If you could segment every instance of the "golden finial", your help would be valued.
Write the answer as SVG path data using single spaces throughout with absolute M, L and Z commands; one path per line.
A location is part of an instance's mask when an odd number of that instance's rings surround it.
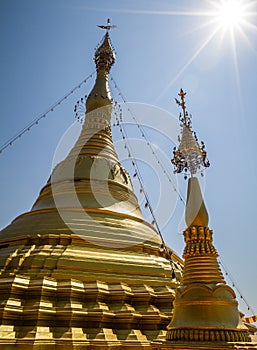
M 109 35 L 109 30 L 117 27 L 115 25 L 111 25 L 110 20 L 111 19 L 107 19 L 107 25 L 98 25 L 99 28 L 107 30 L 106 31 L 106 33 L 100 44 L 96 50 L 94 58 L 96 66 L 97 71 L 103 70 L 107 75 L 115 61 L 115 52 L 111 44 L 111 43 Z
M 110 39 L 109 34 L 109 30 L 116 27 L 110 23 L 110 19 L 107 20 L 107 25 L 99 25 L 100 28 L 106 30 L 106 33 L 97 47 L 95 52 L 94 59 L 96 66 L 96 70 L 97 72 L 95 84 L 92 90 L 88 96 L 86 100 L 86 112 L 87 114 L 92 111 L 98 109 L 102 107 L 110 107 L 105 109 L 105 122 L 108 121 L 108 125 L 111 117 L 112 103 L 112 99 L 108 83 L 108 75 L 112 66 L 115 62 L 115 52 Z M 92 122 L 92 125 L 95 125 L 95 122 Z M 90 120 L 88 117 L 88 121 Z
M 178 148 L 174 147 L 173 154 L 173 159 L 171 160 L 174 165 L 176 173 L 184 173 L 187 180 L 188 172 L 192 176 L 199 172 L 203 173 L 202 172 L 205 168 L 210 166 L 205 148 L 204 142 L 201 140 L 201 146 L 199 145 L 198 140 L 196 133 L 192 131 L 191 126 L 192 122 L 191 117 L 186 110 L 186 106 L 185 99 L 186 93 L 181 89 L 178 95 L 180 96 L 180 101 L 175 98 L 176 103 L 182 108 L 183 116 L 180 112 L 179 118 L 182 128 L 181 137 L 179 137 L 179 144 Z

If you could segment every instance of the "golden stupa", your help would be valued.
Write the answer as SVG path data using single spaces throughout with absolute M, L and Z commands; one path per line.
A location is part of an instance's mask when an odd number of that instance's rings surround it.
M 218 254 L 212 242 L 213 231 L 208 227 L 208 214 L 203 199 L 198 179 L 195 174 L 210 165 L 206 157 L 205 147 L 203 142 L 199 146 L 197 138 L 191 127 L 191 119 L 186 110 L 185 101 L 185 92 L 181 89 L 179 95 L 182 99 L 176 102 L 182 107 L 183 113 L 179 115 L 182 128 L 182 135 L 178 149 L 174 148 L 174 157 L 172 161 L 178 174 L 184 172 L 186 180 L 189 172 L 187 199 L 185 217 L 187 227 L 184 233 L 185 247 L 183 256 L 184 260 L 184 270 L 180 285 L 177 289 L 174 304 L 174 311 L 172 319 L 167 328 L 166 340 L 153 342 L 153 350 L 186 350 L 200 349 L 204 350 L 239 349 L 257 349 L 257 343 L 252 342 L 248 327 L 242 322 L 235 293 L 225 282 L 217 260 Z
M 154 227 L 144 220 L 128 174 L 119 161 L 112 142 L 110 123 L 112 108 L 112 100 L 108 85 L 108 74 L 115 60 L 115 54 L 110 42 L 108 24 L 102 41 L 95 53 L 95 59 L 97 74 L 95 84 L 87 99 L 85 120 L 80 136 L 68 155 L 64 160 L 57 164 L 48 181 L 41 191 L 31 210 L 21 215 L 0 232 L 0 283 L 1 291 L 0 350 L 9 350 L 100 349 L 151 349 L 151 340 L 165 336 L 165 330 L 171 319 L 173 301 L 176 287 L 179 283 L 183 262 L 171 249 L 162 247 L 163 242 Z

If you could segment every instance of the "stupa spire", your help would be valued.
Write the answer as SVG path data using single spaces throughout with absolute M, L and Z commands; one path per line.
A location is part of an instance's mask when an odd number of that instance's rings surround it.
M 181 128 L 181 135 L 179 138 L 179 144 L 177 150 L 175 146 L 173 153 L 173 157 L 172 162 L 174 165 L 176 173 L 184 173 L 184 178 L 187 179 L 189 173 L 191 176 L 188 183 L 188 190 L 186 208 L 185 217 L 187 226 L 202 226 L 204 227 L 208 225 L 208 213 L 203 200 L 198 180 L 195 176 L 199 171 L 202 175 L 204 169 L 210 166 L 205 148 L 203 140 L 200 147 L 196 133 L 192 129 L 191 115 L 189 115 L 186 109 L 186 104 L 185 99 L 186 93 L 181 89 L 179 93 L 180 100 L 175 99 L 176 103 L 182 108 L 182 114 L 180 113 L 179 117 Z
M 239 313 L 235 293 L 225 282 L 217 260 L 218 254 L 213 244 L 212 238 L 213 232 L 208 226 L 208 214 L 204 203 L 196 173 L 203 170 L 209 166 L 203 142 L 200 147 L 196 134 L 192 131 L 191 118 L 186 111 L 185 98 L 186 93 L 181 89 L 179 95 L 182 100 L 176 102 L 181 106 L 183 114 L 180 114 L 182 133 L 178 149 L 174 149 L 174 155 L 172 162 L 175 167 L 175 172 L 180 173 L 184 172 L 186 178 L 189 171 L 191 176 L 188 181 L 188 190 L 186 208 L 186 222 L 188 226 L 184 232 L 185 247 L 183 255 L 184 261 L 184 269 L 181 283 L 176 292 L 173 317 L 167 328 L 166 342 L 160 344 L 156 343 L 153 347 L 154 350 L 171 350 L 206 349 L 253 349 L 249 343 L 250 339 L 247 327 L 243 325 Z M 236 346 L 239 341 L 241 343 L 240 347 Z
M 33 210 L 49 207 L 48 188 L 54 193 L 53 197 L 54 201 L 51 205 L 58 206 L 58 210 L 64 206 L 69 207 L 77 206 L 77 204 L 68 193 L 73 190 L 67 186 L 64 191 L 61 185 L 66 180 L 75 190 L 83 211 L 93 210 L 98 213 L 103 210 L 112 212 L 125 213 L 136 217 L 142 219 L 142 214 L 136 196 L 135 196 L 129 174 L 121 164 L 119 160 L 113 144 L 110 122 L 112 114 L 113 105 L 108 80 L 109 72 L 115 61 L 115 53 L 110 41 L 109 30 L 114 27 L 110 25 L 109 19 L 106 26 L 99 26 L 107 31 L 95 52 L 94 59 L 96 66 L 96 77 L 94 85 L 86 101 L 86 107 L 85 120 L 79 138 L 66 158 L 55 167 L 48 182 L 33 207 Z M 48 199 L 45 202 L 45 192 Z M 64 199 L 64 192 L 68 192 Z
M 21 350 L 28 349 L 35 350 L 41 348 L 47 350 L 60 348 L 67 349 L 149 349 L 151 341 L 158 333 L 161 337 L 170 317 L 175 287 L 179 281 L 183 262 L 174 252 L 162 248 L 162 239 L 153 226 L 144 221 L 128 172 L 122 166 L 115 151 L 111 133 L 110 122 L 112 107 L 112 101 L 108 83 L 108 74 L 114 62 L 115 56 L 108 33 L 113 26 L 107 21 L 106 34 L 95 53 L 96 71 L 96 81 L 86 103 L 85 121 L 78 139 L 67 156 L 56 165 L 48 181 L 41 191 L 31 210 L 19 216 L 0 233 L 1 258 L 0 263 L 0 290 L 5 292 L 0 294 L 0 348 Z
M 112 98 L 110 92 L 108 81 L 108 75 L 112 66 L 115 62 L 115 52 L 110 40 L 109 30 L 116 27 L 116 26 L 110 24 L 110 19 L 107 20 L 107 25 L 98 25 L 99 28 L 107 30 L 102 40 L 97 48 L 95 52 L 94 59 L 96 67 L 96 72 L 97 72 L 95 84 L 92 90 L 87 99 L 86 104 L 86 112 L 88 113 L 98 108 L 104 107 L 111 106 L 112 102 Z

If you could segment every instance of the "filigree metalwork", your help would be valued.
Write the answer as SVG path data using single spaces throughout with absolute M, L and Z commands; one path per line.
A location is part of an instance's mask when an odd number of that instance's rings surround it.
M 107 20 L 107 25 L 98 25 L 99 28 L 107 30 L 106 31 L 106 33 L 103 39 L 98 47 L 95 52 L 94 60 L 96 65 L 97 72 L 101 70 L 108 74 L 112 66 L 115 62 L 115 52 L 110 40 L 109 34 L 109 30 L 117 27 L 115 26 L 110 24 L 110 19 Z
M 76 120 L 81 123 L 83 123 L 85 116 L 86 108 L 85 104 L 86 104 L 87 95 L 84 96 L 84 97 L 77 101 L 74 107 L 74 111 Z
M 207 158 L 207 154 L 205 149 L 205 145 L 202 140 L 200 146 L 196 134 L 192 129 L 192 122 L 191 120 L 192 116 L 187 114 L 189 113 L 186 110 L 185 97 L 186 93 L 181 89 L 179 95 L 181 100 L 175 99 L 176 103 L 182 108 L 182 113 L 180 113 L 179 118 L 181 125 L 182 129 L 181 134 L 178 139 L 179 140 L 179 144 L 178 148 L 174 147 L 173 152 L 173 158 L 171 161 L 175 168 L 174 173 L 184 173 L 185 180 L 189 174 L 192 176 L 199 172 L 203 175 L 203 171 L 205 168 L 211 166 Z

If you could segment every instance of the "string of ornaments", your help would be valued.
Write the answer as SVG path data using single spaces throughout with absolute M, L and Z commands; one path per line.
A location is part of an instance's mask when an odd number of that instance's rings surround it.
M 115 121 L 112 125 L 118 127 L 121 134 L 122 139 L 124 143 L 124 149 L 126 149 L 128 158 L 131 159 L 131 164 L 134 170 L 133 174 L 133 178 L 137 178 L 140 186 L 139 193 L 144 195 L 145 201 L 144 208 L 146 209 L 148 208 L 153 219 L 151 224 L 154 225 L 161 239 L 162 243 L 160 249 L 166 251 L 166 253 L 169 257 L 171 255 L 162 235 L 158 222 L 154 213 L 153 207 L 151 201 L 143 183 L 143 179 L 138 165 L 131 146 L 130 147 L 129 138 L 124 127 L 125 123 L 123 121 L 123 111 L 121 106 L 118 102 L 114 102 L 114 111 Z M 175 272 L 172 265 L 172 275 L 175 279 Z
M 233 277 L 232 277 L 230 272 L 228 272 L 228 268 L 225 266 L 224 262 L 221 261 L 221 259 L 219 259 L 219 263 L 225 273 L 225 274 L 230 281 L 232 285 L 233 288 L 235 288 L 237 292 L 240 297 L 241 301 L 242 299 L 243 301 L 247 307 L 248 312 L 249 311 L 251 311 L 252 314 L 255 314 L 255 311 L 251 308 L 249 304 L 242 294 L 240 290 L 237 286 L 236 282 L 235 282 Z
M 123 111 L 121 105 L 116 101 L 112 101 L 113 105 L 113 115 L 115 120 L 112 124 L 112 127 L 118 127 L 119 131 L 121 134 L 122 140 L 124 144 L 124 148 L 127 152 L 128 159 L 131 159 L 131 164 L 134 170 L 132 177 L 138 179 L 140 188 L 139 193 L 144 195 L 145 201 L 144 208 L 149 210 L 153 220 L 152 220 L 151 224 L 155 226 L 160 237 L 162 241 L 161 248 L 166 250 L 167 254 L 169 253 L 154 213 L 149 196 L 143 184 L 142 176 L 131 146 L 130 145 L 128 136 L 124 127 L 123 118 Z M 81 125 L 85 119 L 86 109 L 86 101 L 87 95 L 86 95 L 77 101 L 74 107 L 75 118 Z
M 113 113 L 115 120 L 112 124 L 113 127 L 118 127 L 122 137 L 124 143 L 124 147 L 127 151 L 129 160 L 131 158 L 131 163 L 134 169 L 133 178 L 137 177 L 140 183 L 140 194 L 144 194 L 146 199 L 145 208 L 151 208 L 151 205 L 149 205 L 149 196 L 144 188 L 142 179 L 139 168 L 133 155 L 132 149 L 129 143 L 127 135 L 125 130 L 123 126 L 123 120 L 122 116 L 123 114 L 121 105 L 115 101 L 113 104 Z M 78 100 L 74 107 L 75 118 L 81 125 L 85 118 L 86 107 L 85 107 L 87 95 Z M 152 224 L 156 224 L 156 220 L 154 216 L 153 210 L 151 210 L 153 217 Z
M 31 130 L 31 128 L 39 124 L 40 121 L 45 118 L 66 100 L 70 96 L 77 90 L 81 88 L 82 85 L 87 83 L 89 79 L 93 77 L 94 73 L 91 73 L 89 76 L 84 79 L 67 93 L 61 98 L 51 106 L 47 108 L 45 112 L 41 114 L 33 120 L 16 134 L 0 146 L 0 154 L 7 148 L 13 145 L 13 143 L 22 137 L 23 135 Z
M 173 189 L 177 194 L 181 202 L 186 203 L 184 198 L 183 197 L 183 196 L 177 188 L 169 174 L 169 171 L 160 159 L 152 146 L 149 138 L 146 131 L 143 126 L 139 123 L 135 115 L 129 106 L 117 83 L 111 75 L 110 74 L 110 79 L 112 83 L 113 81 L 114 86 L 122 100 L 128 112 L 134 121 L 141 134 L 141 136 L 145 139 L 146 143 L 154 157 L 157 163 L 161 169 L 163 173 L 167 178 Z
M 152 224 L 154 224 L 158 226 L 152 207 L 150 203 L 149 197 L 144 187 L 142 177 L 135 156 L 134 156 L 132 148 L 129 143 L 129 139 L 125 130 L 122 117 L 123 113 L 121 105 L 117 102 L 114 102 L 114 112 L 115 120 L 116 122 L 112 125 L 119 127 L 119 130 L 121 134 L 122 139 L 124 143 L 124 149 L 126 149 L 128 158 L 131 159 L 131 164 L 134 170 L 133 177 L 133 178 L 137 178 L 139 180 L 140 188 L 140 194 L 144 194 L 146 201 L 144 207 L 149 209 L 152 215 L 153 219 Z M 160 231 L 159 229 L 158 227 L 158 231 Z

